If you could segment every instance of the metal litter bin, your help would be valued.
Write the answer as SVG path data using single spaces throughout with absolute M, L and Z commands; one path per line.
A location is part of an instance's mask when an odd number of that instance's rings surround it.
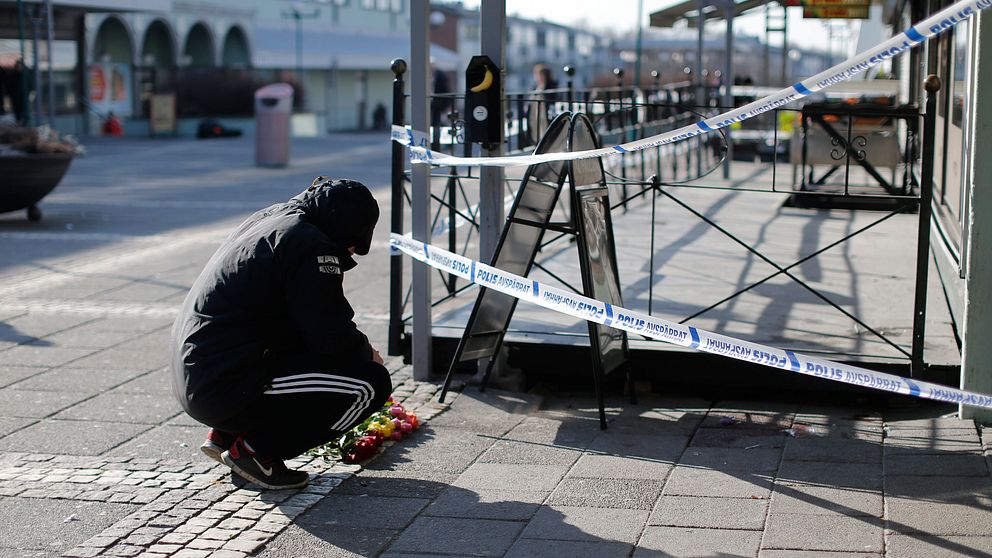
M 256 140 L 256 166 L 286 166 L 289 161 L 290 123 L 293 101 L 293 87 L 286 83 L 276 83 L 262 87 L 255 92 Z

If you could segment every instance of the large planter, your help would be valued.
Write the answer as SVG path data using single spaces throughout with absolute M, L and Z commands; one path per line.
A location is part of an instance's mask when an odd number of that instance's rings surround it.
M 50 154 L 29 154 L 10 156 L 0 156 L 0 213 L 26 209 L 29 221 L 38 221 L 41 217 L 41 213 L 36 204 L 57 186 L 69 168 L 73 155 L 61 153 Z

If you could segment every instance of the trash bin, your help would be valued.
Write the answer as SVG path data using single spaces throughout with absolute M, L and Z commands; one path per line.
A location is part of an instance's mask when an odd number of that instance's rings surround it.
M 290 123 L 293 100 L 293 87 L 286 83 L 276 83 L 262 87 L 255 92 L 256 140 L 256 166 L 286 166 L 289 161 Z

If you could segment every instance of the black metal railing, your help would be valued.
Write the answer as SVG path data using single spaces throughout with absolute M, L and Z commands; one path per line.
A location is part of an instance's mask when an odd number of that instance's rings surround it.
M 657 201 L 667 198 L 772 267 L 774 272 L 683 318 L 682 323 L 698 317 L 774 278 L 784 276 L 879 339 L 911 363 L 912 375 L 923 371 L 922 344 L 925 312 L 928 241 L 921 232 L 917 249 L 913 346 L 907 349 L 794 274 L 793 269 L 831 249 L 865 233 L 899 213 L 916 212 L 924 205 L 933 183 L 924 161 L 933 157 L 933 136 L 925 127 L 934 114 L 927 109 L 923 136 L 918 132 L 923 115 L 916 106 L 808 104 L 798 109 L 777 109 L 729 131 L 604 159 L 614 209 L 626 210 L 631 203 L 651 203 L 651 275 L 654 271 L 655 218 Z M 584 112 L 592 119 L 603 145 L 614 145 L 677 129 L 731 108 L 719 106 L 721 90 L 684 81 L 636 89 L 618 82 L 617 86 L 574 90 L 570 72 L 567 86 L 561 89 L 507 93 L 505 99 L 504 146 L 508 154 L 528 152 L 555 114 L 566 111 Z M 682 188 L 789 194 L 788 203 L 796 206 L 859 207 L 887 210 L 878 218 L 830 244 L 791 263 L 780 264 L 693 207 L 678 194 Z M 431 194 L 432 238 L 450 251 L 473 257 L 467 250 L 478 234 L 479 208 L 468 185 L 479 182 L 478 171 L 470 167 L 434 168 L 431 179 L 442 191 Z M 450 107 L 442 126 L 434 126 L 429 134 L 435 151 L 467 156 L 479 153 L 464 142 L 463 95 L 447 94 L 444 105 Z M 412 295 L 402 280 L 402 259 L 393 258 L 390 300 L 389 354 L 404 354 L 405 309 Z M 770 168 L 771 180 L 760 184 L 706 180 L 707 176 L 726 162 L 728 150 L 736 161 L 751 161 Z M 393 232 L 403 234 L 403 214 L 410 199 L 406 186 L 409 177 L 404 150 L 393 145 Z M 442 304 L 470 287 L 453 276 L 440 273 L 440 288 L 434 290 L 431 306 Z M 394 63 L 394 125 L 404 125 L 403 64 Z M 542 263 L 540 252 L 534 266 L 571 290 L 578 290 Z M 557 233 L 542 241 L 541 252 L 553 254 L 551 247 L 566 237 Z M 648 314 L 653 310 L 655 277 L 648 277 Z M 929 211 L 919 211 L 919 231 L 929 231 Z M 517 179 L 507 178 L 508 201 L 513 197 Z M 872 124 L 880 131 L 867 138 L 861 132 Z M 881 175 L 881 159 L 892 176 Z M 791 166 L 791 182 L 781 167 Z

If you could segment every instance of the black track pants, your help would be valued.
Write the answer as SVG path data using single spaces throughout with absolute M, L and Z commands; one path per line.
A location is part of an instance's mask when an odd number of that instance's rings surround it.
M 271 371 L 273 379 L 262 394 L 237 415 L 220 423 L 209 425 L 224 431 L 242 433 L 250 445 L 259 455 L 284 459 L 293 458 L 310 449 L 325 443 L 360 423 L 383 406 L 392 391 L 390 376 L 385 367 L 371 361 L 343 363 L 322 355 L 301 354 L 297 355 L 277 355 L 266 358 L 265 367 Z

